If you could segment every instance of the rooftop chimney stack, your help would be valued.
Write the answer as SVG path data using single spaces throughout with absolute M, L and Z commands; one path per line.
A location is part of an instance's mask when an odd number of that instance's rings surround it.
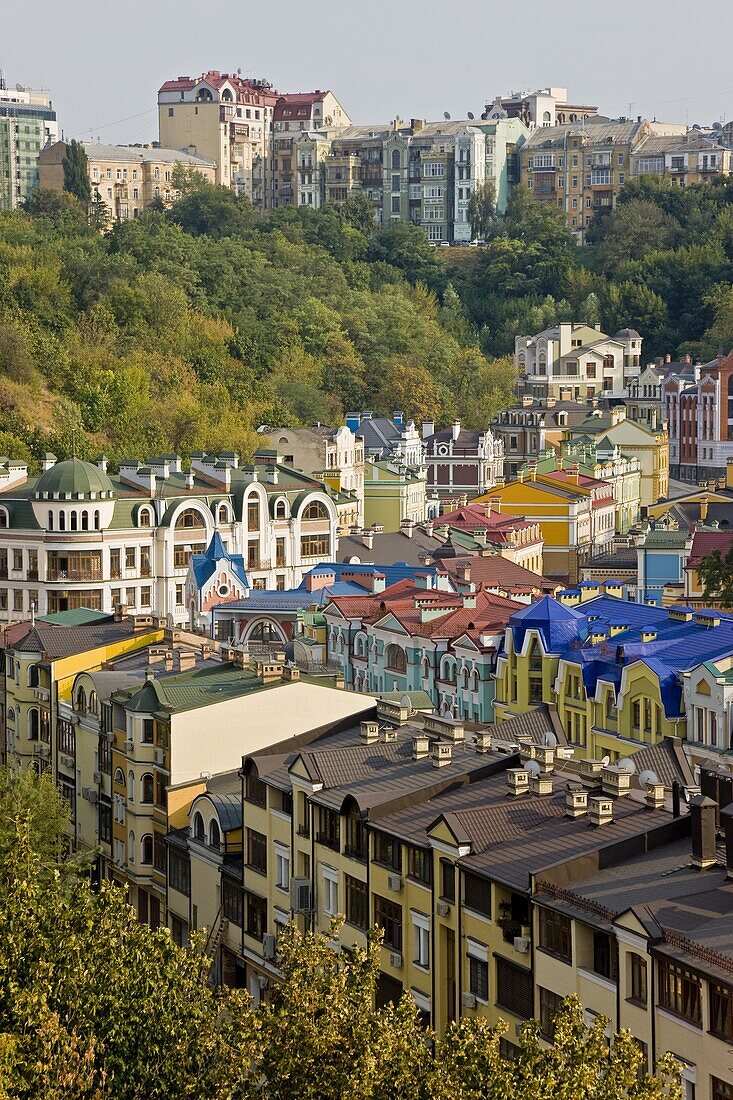
M 653 783 L 648 787 L 645 801 L 648 808 L 654 810 L 660 809 L 664 808 L 665 802 L 665 788 L 663 784 L 659 783 Z
M 587 790 L 578 783 L 572 782 L 567 782 L 565 789 L 565 816 L 576 818 L 586 814 L 588 809 L 588 795 Z
M 452 760 L 452 744 L 445 742 L 438 742 L 433 745 L 433 767 L 440 768 L 450 764 Z
M 609 824 L 613 821 L 613 801 L 606 796 L 592 795 L 587 802 L 589 807 L 588 814 L 591 825 L 598 827 Z
M 716 821 L 717 803 L 705 795 L 701 794 L 693 797 L 690 801 L 692 840 L 692 864 L 699 869 L 704 869 L 716 863 Z
M 487 754 L 491 752 L 492 746 L 492 739 L 491 734 L 487 731 L 481 731 L 476 734 L 474 743 L 477 753 L 482 754 Z
M 362 741 L 369 744 L 379 741 L 379 726 L 377 721 L 371 720 L 367 720 L 360 723 L 360 732 Z
M 413 737 L 412 744 L 412 760 L 421 760 L 427 758 L 430 754 L 430 739 L 426 736 L 422 734 L 418 734 Z
M 515 797 L 522 795 L 529 791 L 529 773 L 522 768 L 507 769 L 507 777 L 509 788 L 509 794 Z

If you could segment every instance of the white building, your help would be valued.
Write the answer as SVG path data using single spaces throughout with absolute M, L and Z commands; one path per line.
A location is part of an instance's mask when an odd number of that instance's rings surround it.
M 140 613 L 165 615 L 178 624 L 186 621 L 185 587 L 189 558 L 205 550 L 217 530 L 227 551 L 241 556 L 253 588 L 295 588 L 311 566 L 334 559 L 337 551 L 337 514 L 334 499 L 321 483 L 299 472 L 277 464 L 241 466 L 235 453 L 220 455 L 193 454 L 191 468 L 185 471 L 177 455 L 149 459 L 145 465 L 136 461 L 122 462 L 118 475 L 107 474 L 107 460 L 101 455 L 97 465 L 76 459 L 58 462 L 53 454 L 44 456 L 41 477 L 28 479 L 26 465 L 0 460 L 0 624 L 30 616 L 32 608 L 42 615 L 85 607 L 109 612 L 119 605 Z
M 640 374 L 642 336 L 633 329 L 623 329 L 611 337 L 601 332 L 600 327 L 581 323 L 564 322 L 533 335 L 515 337 L 515 365 L 520 377 L 519 392 L 537 398 L 554 398 L 558 400 L 592 401 L 601 396 L 625 396 L 629 382 Z

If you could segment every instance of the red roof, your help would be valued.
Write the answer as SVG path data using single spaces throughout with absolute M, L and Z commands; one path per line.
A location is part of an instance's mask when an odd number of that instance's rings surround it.
M 503 513 L 492 507 L 489 515 L 486 514 L 486 507 L 481 504 L 470 504 L 454 511 L 442 514 L 435 520 L 435 526 L 440 527 L 444 525 L 468 532 L 473 533 L 478 529 L 485 529 L 488 533 L 489 540 L 495 542 L 505 542 L 509 533 L 515 530 L 521 530 L 538 526 L 537 522 L 523 519 L 507 513 Z
M 442 566 L 451 576 L 454 584 L 461 584 L 460 573 L 466 567 L 470 569 L 470 579 L 464 583 L 480 584 L 490 589 L 497 588 L 508 594 L 525 594 L 532 591 L 547 593 L 554 593 L 558 587 L 557 583 L 533 572 L 497 554 L 482 556 L 469 556 L 446 559 L 442 561 Z
M 200 83 L 204 82 L 217 90 L 227 83 L 231 84 L 237 94 L 237 102 L 243 102 L 260 103 L 267 102 L 274 104 L 280 96 L 278 92 L 261 82 L 244 79 L 236 74 L 222 73 L 218 71 L 212 70 L 194 78 L 183 76 L 167 81 L 160 88 L 158 92 L 190 90 Z
M 693 537 L 692 547 L 687 561 L 686 568 L 697 568 L 702 558 L 713 550 L 719 550 L 724 558 L 733 543 L 733 531 L 696 530 Z

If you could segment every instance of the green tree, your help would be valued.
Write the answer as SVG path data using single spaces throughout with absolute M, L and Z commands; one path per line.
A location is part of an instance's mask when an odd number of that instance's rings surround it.
M 340 205 L 339 210 L 341 216 L 347 223 L 368 238 L 375 230 L 375 214 L 373 202 L 362 192 L 356 192 Z
M 414 283 L 421 282 L 433 289 L 439 288 L 443 280 L 442 271 L 436 258 L 435 251 L 428 242 L 423 230 L 412 223 L 395 221 L 388 223 L 375 234 L 370 247 L 369 258 L 376 261 L 385 261 L 403 272 L 407 279 Z
M 204 190 L 211 185 L 203 172 L 192 165 L 185 165 L 178 160 L 174 165 L 171 176 L 171 188 L 183 195 L 196 191 Z
M 698 573 L 703 586 L 703 599 L 714 606 L 726 610 L 733 608 L 733 543 L 724 556 L 719 548 L 712 550 L 701 559 L 698 569 Z
M 90 201 L 91 191 L 89 176 L 89 164 L 87 154 L 82 143 L 72 139 L 67 146 L 63 160 L 64 190 L 76 197 L 86 209 Z
M 471 239 L 484 238 L 488 236 L 496 217 L 495 192 L 495 187 L 492 180 L 486 180 L 472 191 L 467 210 L 468 220 L 471 227 Z

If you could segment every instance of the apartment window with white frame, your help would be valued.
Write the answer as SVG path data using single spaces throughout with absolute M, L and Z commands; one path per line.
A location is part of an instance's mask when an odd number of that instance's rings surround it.
M 428 235 L 428 239 L 434 241 L 439 241 L 443 239 L 444 229 L 443 225 L 431 225 L 433 224 L 427 226 Z
M 324 888 L 324 900 L 323 910 L 326 916 L 335 916 L 338 912 L 338 871 L 326 865 L 322 865 L 323 880 Z
M 435 178 L 444 176 L 444 165 L 441 163 L 428 162 L 423 165 L 423 177 L 431 177 Z
M 275 847 L 276 884 L 279 889 L 288 889 L 290 878 L 290 851 L 288 847 L 276 842 Z
M 412 911 L 411 916 L 413 939 L 413 960 L 415 964 L 424 968 L 428 968 L 430 964 L 430 921 L 428 916 L 418 912 Z
M 443 199 L 443 190 L 442 186 L 426 186 L 424 190 L 424 197 L 427 199 Z

